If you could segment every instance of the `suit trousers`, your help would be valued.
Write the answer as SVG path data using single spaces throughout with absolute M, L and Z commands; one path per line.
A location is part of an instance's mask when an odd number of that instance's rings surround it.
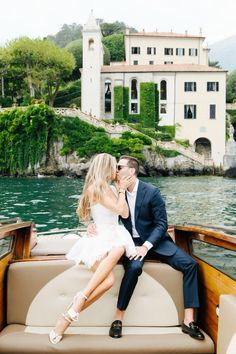
M 190 256 L 178 247 L 176 245 L 176 251 L 173 255 L 169 256 L 164 255 L 160 254 L 152 249 L 148 251 L 145 260 L 149 259 L 159 260 L 164 263 L 168 264 L 175 269 L 183 273 L 183 284 L 184 306 L 186 308 L 199 308 L 198 281 L 198 263 Z M 119 292 L 118 299 L 117 308 L 122 311 L 126 310 L 133 293 L 139 277 L 142 273 L 142 269 L 144 264 L 144 260 L 130 260 L 126 257 L 123 257 L 123 264 L 125 271 L 121 284 Z M 134 239 L 136 246 L 140 246 L 144 243 L 140 238 Z

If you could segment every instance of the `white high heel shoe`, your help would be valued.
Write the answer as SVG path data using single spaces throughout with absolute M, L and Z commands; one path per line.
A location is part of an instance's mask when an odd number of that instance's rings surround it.
M 78 297 L 82 297 L 86 300 L 85 301 L 88 299 L 87 296 L 80 291 L 73 299 L 73 300 L 67 308 L 68 309 L 66 313 L 62 313 L 62 317 L 70 324 L 73 322 L 74 322 L 78 321 L 79 317 L 79 313 L 77 312 L 71 307 Z M 49 339 L 52 344 L 57 344 L 62 340 L 63 336 L 56 333 L 54 329 L 49 333 Z

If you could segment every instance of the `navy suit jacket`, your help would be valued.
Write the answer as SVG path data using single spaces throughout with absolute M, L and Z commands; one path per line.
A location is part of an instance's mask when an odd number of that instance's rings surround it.
M 168 234 L 167 231 L 168 224 L 167 223 L 167 218 L 165 204 L 162 198 L 158 189 L 154 186 L 150 184 L 145 183 L 139 180 L 135 208 L 135 227 L 143 242 L 148 241 L 153 244 L 152 250 L 162 255 L 170 256 L 174 254 L 177 249 L 176 245 Z M 126 228 L 132 236 L 132 226 L 130 213 L 128 219 L 121 218 L 123 223 Z

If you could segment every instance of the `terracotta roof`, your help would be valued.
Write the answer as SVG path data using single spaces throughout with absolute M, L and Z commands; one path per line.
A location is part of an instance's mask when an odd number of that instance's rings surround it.
M 191 35 L 187 33 L 183 33 L 165 32 L 147 32 L 144 31 L 140 32 L 135 32 L 124 34 L 127 36 L 143 36 L 160 37 L 169 37 L 194 38 L 205 38 L 204 36 L 200 35 Z
M 117 73 L 126 72 L 124 73 L 133 72 L 227 72 L 227 70 L 215 68 L 213 67 L 203 65 L 191 64 L 161 64 L 159 65 L 115 65 L 109 66 L 109 65 L 101 67 L 101 72 L 104 73 Z

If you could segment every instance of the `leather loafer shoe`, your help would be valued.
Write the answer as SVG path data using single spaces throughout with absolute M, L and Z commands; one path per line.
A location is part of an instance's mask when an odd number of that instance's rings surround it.
M 113 338 L 118 338 L 122 337 L 122 321 L 118 320 L 115 320 L 111 325 L 109 332 L 109 336 Z
M 203 340 L 205 339 L 204 335 L 200 330 L 196 323 L 193 321 L 191 322 L 190 322 L 188 326 L 183 323 L 182 324 L 182 332 L 188 334 L 193 338 L 199 340 Z

